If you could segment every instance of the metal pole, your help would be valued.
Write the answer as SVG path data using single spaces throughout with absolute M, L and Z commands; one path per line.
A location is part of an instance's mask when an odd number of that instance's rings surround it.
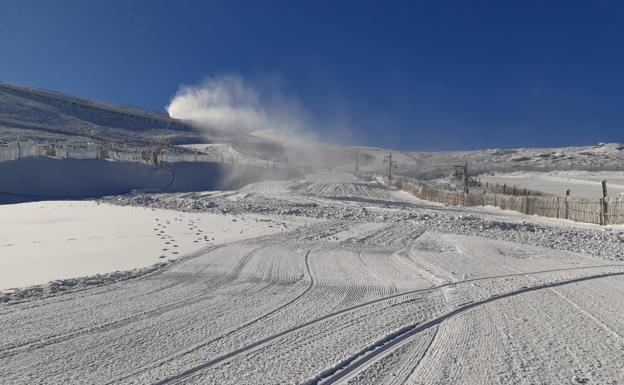
M 391 183 L 392 183 L 392 170 L 393 168 L 397 168 L 397 161 L 393 161 L 392 158 L 392 153 L 390 153 L 385 157 L 384 162 L 384 163 L 388 162 L 388 182 Z

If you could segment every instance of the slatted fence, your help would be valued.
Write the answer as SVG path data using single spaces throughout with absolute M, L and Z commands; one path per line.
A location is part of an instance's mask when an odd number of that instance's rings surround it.
M 596 198 L 588 199 L 550 195 L 544 194 L 540 196 L 538 192 L 530 191 L 524 191 L 525 195 L 517 195 L 518 188 L 515 195 L 496 193 L 491 193 L 484 189 L 474 192 L 453 191 L 444 189 L 430 183 L 406 177 L 395 177 L 394 184 L 398 187 L 422 199 L 446 204 L 454 206 L 493 206 L 506 210 L 510 210 L 530 215 L 536 215 L 546 217 L 567 219 L 578 222 L 606 225 L 611 224 L 624 224 L 624 199 L 619 197 Z M 370 174 L 367 177 L 378 178 L 384 178 L 380 175 Z

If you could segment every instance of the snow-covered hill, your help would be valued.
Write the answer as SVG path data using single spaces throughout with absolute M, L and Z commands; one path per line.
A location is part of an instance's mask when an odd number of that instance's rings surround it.
M 166 137 L 170 143 L 227 144 L 234 149 L 233 154 L 227 154 L 235 161 L 249 162 L 249 157 L 265 160 L 298 163 L 310 162 L 309 166 L 336 167 L 346 170 L 354 170 L 356 152 L 361 171 L 379 171 L 385 169 L 384 158 L 390 151 L 398 162 L 398 172 L 415 176 L 428 177 L 447 172 L 454 165 L 467 163 L 477 172 L 526 170 L 531 171 L 576 170 L 621 170 L 624 159 L 624 144 L 603 144 L 581 147 L 552 148 L 492 149 L 468 151 L 415 152 L 390 150 L 372 147 L 352 147 L 306 142 L 304 146 L 293 146 L 270 138 L 251 135 L 231 134 L 204 128 L 199 132 L 190 123 L 170 119 L 166 114 L 141 108 L 85 99 L 36 88 L 18 86 L 0 82 L 0 143 L 33 140 L 38 142 L 71 141 L 114 141 L 128 143 L 151 144 Z M 312 152 L 319 155 L 314 159 L 308 154 L 301 159 L 296 153 Z
M 453 169 L 455 165 L 463 165 L 467 163 L 472 174 L 476 175 L 481 173 L 502 172 L 533 171 L 541 172 L 579 170 L 586 171 L 619 171 L 624 170 L 624 145 L 615 143 L 601 144 L 579 147 L 545 148 L 493 149 L 462 151 L 421 152 L 399 151 L 368 147 L 358 148 L 360 155 L 360 170 L 376 172 L 387 168 L 387 164 L 383 162 L 386 155 L 393 153 L 393 159 L 398 161 L 398 173 L 428 179 L 448 175 Z M 354 162 L 347 167 L 354 168 Z
M 123 161 L 127 162 L 134 152 L 138 161 L 145 157 L 143 152 L 164 148 L 169 155 L 161 157 L 166 162 L 212 162 L 231 166 L 238 165 L 295 170 L 286 174 L 295 175 L 321 170 L 356 171 L 356 158 L 359 172 L 386 173 L 385 157 L 391 153 L 398 166 L 395 173 L 424 179 L 445 178 L 451 174 L 455 165 L 468 164 L 471 174 L 543 172 L 579 170 L 592 171 L 621 171 L 624 167 L 624 144 L 600 144 L 591 146 L 541 149 L 536 148 L 514 149 L 491 149 L 468 151 L 424 152 L 398 151 L 372 147 L 341 146 L 296 138 L 281 138 L 224 132 L 204 127 L 199 131 L 189 122 L 170 119 L 166 114 L 140 108 L 84 99 L 45 90 L 0 83 L 0 161 L 15 160 L 23 156 L 47 156 L 47 146 L 55 145 L 57 150 L 53 155 L 59 158 L 59 149 L 65 146 L 77 146 L 71 158 L 92 158 L 99 155 L 93 146 L 117 146 L 127 153 Z M 152 188 L 163 184 L 159 181 L 135 187 Z M 28 174 L 21 167 L 18 171 L 22 177 L 28 179 Z M 84 156 L 79 155 L 81 146 L 86 147 Z M 30 191 L 35 195 L 46 195 L 39 192 Z
M 166 114 L 135 107 L 89 100 L 40 89 L 17 86 L 0 82 L 0 143 L 18 140 L 32 140 L 41 141 L 45 140 L 98 141 L 112 141 L 144 143 L 153 140 L 156 136 L 171 135 L 173 140 L 199 140 L 200 137 L 189 124 L 177 121 L 170 122 Z
M 94 195 L 123 193 L 136 188 L 158 190 L 111 196 L 94 201 L 43 202 L 0 206 L 0 384 L 17 384 L 323 384 L 343 383 L 364 384 L 621 384 L 624 343 L 624 230 L 621 225 L 598 226 L 479 207 L 452 207 L 419 200 L 384 184 L 382 176 L 366 182 L 352 174 L 357 160 L 360 171 L 383 172 L 390 151 L 400 173 L 425 177 L 448 175 L 454 165 L 468 163 L 471 172 L 516 171 L 513 177 L 558 186 L 573 182 L 593 189 L 605 172 L 568 171 L 576 169 L 617 169 L 623 158 L 621 145 L 609 144 L 578 148 L 495 150 L 456 152 L 405 152 L 238 135 L 198 133 L 180 121 L 165 129 L 166 116 L 150 111 L 72 98 L 51 92 L 4 85 L 0 89 L 0 200 L 3 188 L 22 194 Z M 151 143 L 164 132 L 173 143 L 155 146 Z M 613 184 L 624 185 L 624 175 L 612 172 Z M 546 179 L 526 170 L 553 170 Z M 179 143 L 195 137 L 199 142 Z

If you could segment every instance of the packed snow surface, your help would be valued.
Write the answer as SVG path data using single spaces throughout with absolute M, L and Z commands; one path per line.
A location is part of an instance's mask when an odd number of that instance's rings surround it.
M 256 237 L 288 228 L 293 221 L 275 221 L 253 215 L 230 216 L 207 213 L 191 213 L 160 209 L 102 204 L 90 201 L 53 201 L 0 206 L 0 290 L 44 283 L 49 281 L 145 267 L 182 256 L 201 247 Z
M 260 182 L 229 192 L 126 195 L 108 198 L 99 202 L 67 202 L 10 206 L 4 210 L 24 211 L 23 216 L 3 215 L 3 236 L 13 237 L 15 245 L 4 247 L 1 255 L 19 245 L 44 261 L 59 248 L 81 256 L 56 254 L 55 262 L 111 259 L 123 263 L 132 258 L 138 267 L 156 259 L 174 241 L 187 255 L 149 270 L 132 270 L 130 275 L 76 283 L 81 289 L 59 291 L 56 286 L 6 293 L 0 305 L 0 384 L 319 384 L 342 383 L 373 384 L 623 384 L 624 320 L 624 236 L 621 227 L 580 226 L 560 220 L 545 220 L 493 210 L 451 208 L 411 199 L 382 185 L 360 181 L 344 173 L 319 173 L 295 182 Z M 38 225 L 59 228 L 45 238 Z M 122 258 L 109 250 L 128 251 Z M 59 209 L 63 216 L 46 213 Z M 50 249 L 33 241 L 48 242 Z M 202 243 L 208 233 L 211 242 Z

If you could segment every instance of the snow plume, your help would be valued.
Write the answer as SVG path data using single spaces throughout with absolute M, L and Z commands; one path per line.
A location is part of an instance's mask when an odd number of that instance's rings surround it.
M 301 134 L 306 131 L 303 117 L 305 113 L 297 103 L 284 96 L 275 82 L 269 82 L 265 84 L 245 82 L 239 75 L 221 75 L 209 78 L 199 85 L 194 86 L 182 85 L 166 109 L 172 118 L 190 121 L 200 128 L 215 129 L 230 133 L 265 133 L 281 135 Z
M 327 137 L 324 137 L 324 143 L 320 143 L 312 127 L 318 126 L 297 100 L 283 91 L 279 77 L 265 77 L 258 80 L 248 81 L 237 75 L 221 75 L 208 78 L 203 83 L 194 86 L 182 85 L 167 107 L 167 111 L 172 118 L 184 120 L 190 122 L 200 129 L 205 129 L 207 133 L 213 134 L 215 129 L 223 133 L 232 134 L 227 140 L 232 140 L 239 150 L 255 157 L 295 168 L 308 167 L 316 168 L 344 162 L 344 149 L 337 155 L 335 149 L 327 143 Z M 239 136 L 235 134 L 253 134 Z M 265 146 L 271 142 L 274 146 Z

